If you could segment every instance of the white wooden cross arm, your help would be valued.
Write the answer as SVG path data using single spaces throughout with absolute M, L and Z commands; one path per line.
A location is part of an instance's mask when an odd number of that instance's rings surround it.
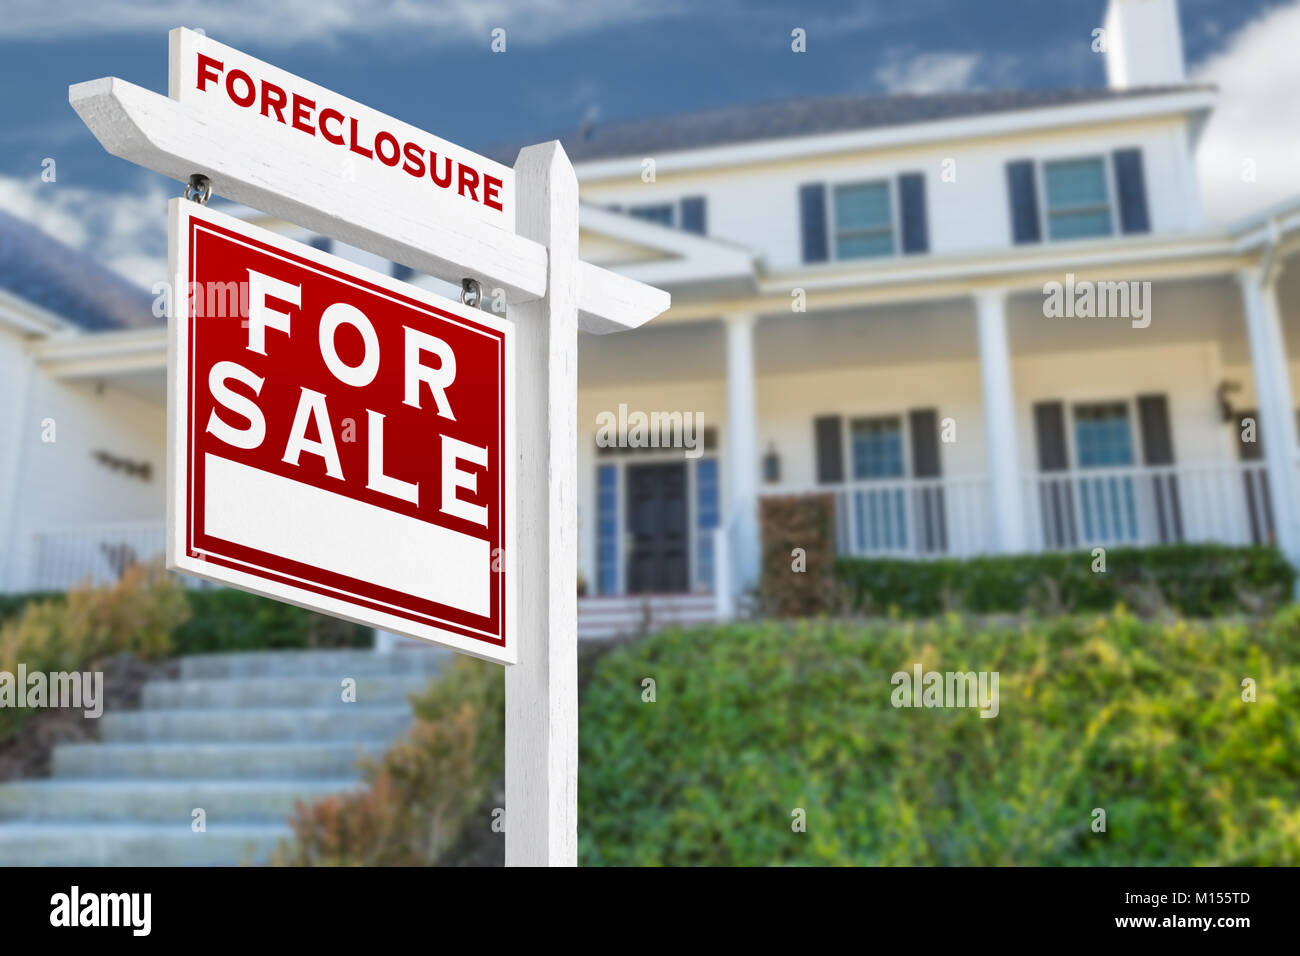
M 109 153 L 185 183 L 195 172 L 209 177 L 213 193 L 458 285 L 466 276 L 480 280 L 487 295 L 494 288 L 503 288 L 512 303 L 539 299 L 547 292 L 547 249 L 542 243 L 489 223 L 461 217 L 420 217 L 383 192 L 347 187 L 335 166 L 305 164 L 255 128 L 187 108 L 175 100 L 111 76 L 70 86 L 69 102 Z M 667 292 L 582 261 L 577 263 L 579 327 L 588 332 L 603 333 L 639 327 L 668 308 L 671 298 Z

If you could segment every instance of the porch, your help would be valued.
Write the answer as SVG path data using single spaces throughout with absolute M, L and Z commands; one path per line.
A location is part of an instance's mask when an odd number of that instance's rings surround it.
M 830 307 L 786 314 L 748 312 L 665 324 L 616 340 L 584 340 L 579 394 L 580 568 L 593 593 L 617 597 L 647 590 L 628 568 L 650 548 L 664 567 L 682 564 L 677 591 L 714 592 L 711 535 L 725 525 L 731 590 L 739 596 L 758 581 L 758 501 L 774 495 L 829 494 L 834 496 L 838 553 L 916 559 L 1199 542 L 1278 545 L 1293 562 L 1300 555 L 1294 369 L 1282 343 L 1300 333 L 1300 284 L 1295 270 L 1219 269 L 1151 280 L 1149 323 L 1127 317 L 1072 320 L 1045 316 L 1043 287 L 980 287 L 927 300 Z M 682 450 L 598 447 L 594 426 L 601 414 L 618 407 L 702 414 L 710 435 L 696 461 Z M 682 508 L 663 519 L 672 527 L 661 537 L 636 526 L 639 497 L 661 495 L 636 486 L 629 470 L 650 459 L 673 463 L 686 474 Z
M 1237 266 L 1154 280 L 1148 327 L 1124 320 L 1046 318 L 1041 287 L 943 288 L 928 298 L 863 302 L 810 298 L 809 312 L 744 311 L 700 318 L 686 300 L 672 320 L 621 336 L 582 338 L 579 372 L 578 487 L 580 630 L 584 636 L 611 636 L 669 623 L 697 623 L 731 616 L 757 580 L 760 557 L 758 502 L 766 495 L 827 492 L 836 499 L 836 542 L 840 554 L 914 559 L 1179 542 L 1276 543 L 1293 562 L 1300 553 L 1294 373 L 1283 343 L 1300 333 L 1300 280 L 1294 267 L 1280 274 Z M 58 374 L 28 399 L 33 408 L 54 408 L 63 429 L 56 444 L 34 441 L 18 464 L 24 487 L 41 490 L 14 514 L 6 587 L 12 590 L 62 589 L 83 580 L 111 581 L 130 560 L 148 560 L 162 551 L 161 432 L 161 368 L 88 371 L 61 354 L 40 359 Z M 597 421 L 620 408 L 703 416 L 694 447 L 597 443 Z M 120 514 L 148 519 L 95 524 L 94 499 L 68 489 L 111 485 Z M 95 452 L 102 444 L 120 457 L 151 463 L 150 470 L 107 470 Z

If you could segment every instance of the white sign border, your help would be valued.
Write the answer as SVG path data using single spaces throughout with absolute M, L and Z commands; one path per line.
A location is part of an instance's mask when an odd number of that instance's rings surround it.
M 168 210 L 169 274 L 172 278 L 168 309 L 166 568 L 343 619 L 425 641 L 498 664 L 518 663 L 516 581 L 512 560 L 519 517 L 516 513 L 515 388 L 514 334 L 511 324 L 503 319 L 350 262 L 185 199 L 172 198 Z M 504 522 L 504 642 L 501 646 L 340 599 L 191 557 L 185 548 L 185 508 L 188 491 L 189 418 L 188 414 L 189 314 L 189 265 L 188 234 L 191 215 L 253 237 L 273 247 L 328 268 L 340 269 L 362 280 L 504 333 L 504 407 Z

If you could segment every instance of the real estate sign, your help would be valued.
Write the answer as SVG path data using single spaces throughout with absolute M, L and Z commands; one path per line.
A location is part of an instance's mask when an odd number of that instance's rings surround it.
M 170 328 L 168 565 L 178 570 L 501 662 L 514 662 L 512 575 L 504 557 L 512 551 L 514 483 L 512 329 L 502 320 L 180 198 L 170 206 L 171 273 L 176 279 Z
M 579 259 L 578 182 L 558 141 L 526 147 L 509 168 L 186 29 L 170 34 L 169 97 L 110 76 L 70 86 L 69 101 L 108 151 L 124 159 L 277 218 L 453 283 L 471 279 L 509 301 L 505 322 L 180 198 L 170 204 L 171 299 L 168 400 L 168 563 L 171 568 L 505 664 L 506 863 L 574 865 L 577 845 L 576 493 L 577 333 L 637 328 L 669 307 L 669 294 Z

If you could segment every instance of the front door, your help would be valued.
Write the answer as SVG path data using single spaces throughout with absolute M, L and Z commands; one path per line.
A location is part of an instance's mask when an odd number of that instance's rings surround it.
M 682 592 L 688 590 L 688 516 L 685 462 L 664 464 L 639 464 L 626 466 L 628 535 L 630 546 L 627 573 L 628 592 L 632 594 Z

